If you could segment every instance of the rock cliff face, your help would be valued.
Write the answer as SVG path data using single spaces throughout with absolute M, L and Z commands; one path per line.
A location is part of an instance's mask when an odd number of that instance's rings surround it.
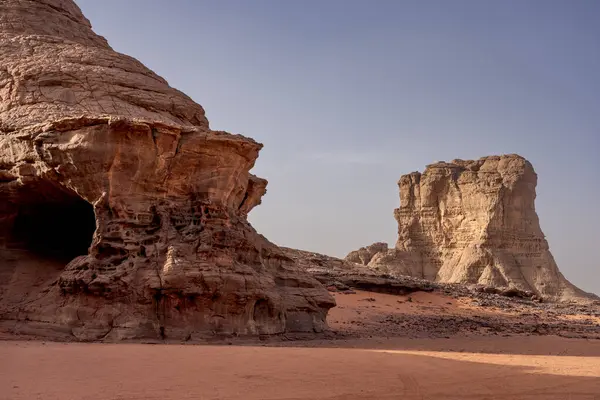
M 131 57 L 113 51 L 104 39 L 93 32 L 90 24 L 72 0 L 0 0 L 0 231 L 0 328 L 10 331 L 86 340 L 164 337 L 182 339 L 218 334 L 271 334 L 293 331 L 312 332 L 324 329 L 327 310 L 335 304 L 328 292 L 274 245 L 255 232 L 245 215 L 262 200 L 268 182 L 249 173 L 262 145 L 242 136 L 210 130 L 203 108 Z
M 534 205 L 537 176 L 531 164 L 519 155 L 489 156 L 475 161 L 455 160 L 449 163 L 441 162 L 427 166 L 423 173 L 416 172 L 402 176 L 399 182 L 400 194 L 400 206 L 394 213 L 398 226 L 398 239 L 394 249 L 371 255 L 368 266 L 389 273 L 412 276 L 442 282 L 480 284 L 495 287 L 510 287 L 531 292 L 552 300 L 567 300 L 587 297 L 588 294 L 578 289 L 566 280 L 557 267 L 541 229 Z

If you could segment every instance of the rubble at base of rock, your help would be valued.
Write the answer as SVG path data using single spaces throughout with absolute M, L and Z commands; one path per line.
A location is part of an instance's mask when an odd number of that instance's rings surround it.
M 395 295 L 401 298 L 422 292 L 436 294 L 466 302 L 482 311 L 474 315 L 456 315 L 439 306 L 431 313 L 408 314 L 404 313 L 378 313 L 370 318 L 358 320 L 347 330 L 336 332 L 336 338 L 381 337 L 439 338 L 458 334 L 525 335 L 556 335 L 573 338 L 600 339 L 600 325 L 592 319 L 600 317 L 600 300 L 581 301 L 546 302 L 535 293 L 511 288 L 500 288 L 474 284 L 436 282 L 408 276 L 393 276 L 381 273 L 364 265 L 316 253 L 287 248 L 283 248 L 284 252 L 326 286 L 331 291 L 339 295 L 354 294 L 359 290 L 369 292 Z

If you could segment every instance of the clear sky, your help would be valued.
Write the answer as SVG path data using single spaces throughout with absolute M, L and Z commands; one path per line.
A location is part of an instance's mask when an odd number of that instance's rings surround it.
M 539 176 L 537 210 L 552 252 L 565 276 L 583 289 L 600 293 L 600 22 L 600 0 L 502 0 L 411 0 L 301 0 L 76 0 L 98 33 L 106 37 L 115 50 L 132 55 L 204 106 L 212 128 L 247 135 L 265 144 L 253 173 L 269 180 L 268 193 L 249 217 L 256 229 L 277 244 L 339 256 L 375 241 L 395 242 L 397 229 L 392 210 L 399 205 L 397 182 L 400 176 L 439 160 L 470 159 L 492 154 L 517 153 L 531 160 Z

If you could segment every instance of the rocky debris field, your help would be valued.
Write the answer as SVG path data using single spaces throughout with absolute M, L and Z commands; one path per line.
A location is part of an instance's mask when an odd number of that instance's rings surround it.
M 335 294 L 337 305 L 330 313 L 329 322 L 336 337 L 446 337 L 463 334 L 490 335 L 555 335 L 581 338 L 600 339 L 600 301 L 582 302 L 548 302 L 531 292 L 510 288 L 499 288 L 451 283 L 442 283 L 406 276 L 393 276 L 382 274 L 361 265 L 316 253 L 284 248 L 285 252 Z M 346 317 L 341 323 L 334 323 L 339 308 L 344 309 L 355 309 L 359 311 L 351 318 Z M 439 300 L 432 303 L 415 300 L 421 294 L 429 294 Z M 360 299 L 362 304 L 352 300 L 358 293 L 368 293 L 368 297 Z M 377 307 L 384 302 L 389 303 L 394 307 Z M 393 295 L 381 300 L 378 295 Z M 368 312 L 359 308 L 369 307 Z

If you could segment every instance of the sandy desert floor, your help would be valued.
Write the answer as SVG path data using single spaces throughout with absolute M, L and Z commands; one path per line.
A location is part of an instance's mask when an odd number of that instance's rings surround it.
M 46 400 L 215 399 L 284 399 L 288 400 L 311 399 L 481 399 L 600 400 L 600 340 L 537 335 L 512 335 L 508 337 L 484 332 L 461 332 L 448 338 L 400 337 L 389 331 L 388 315 L 439 313 L 442 306 L 448 315 L 471 315 L 483 312 L 466 303 L 427 293 L 416 293 L 407 297 L 361 292 L 351 295 L 336 294 L 339 307 L 332 309 L 329 319 L 331 327 L 342 334 L 343 339 L 288 342 L 257 342 L 233 345 L 62 343 L 34 341 L 0 341 L 0 400 L 42 399 Z
M 443 339 L 421 340 L 414 343 L 377 343 L 376 347 L 367 341 L 350 343 L 344 348 L 120 344 L 72 344 L 31 342 L 0 342 L 0 398 L 13 400 L 28 399 L 60 400 L 141 399 L 331 399 L 557 399 L 600 399 L 600 343 L 578 339 L 540 338 L 523 342 L 518 338 L 486 340 L 452 340 L 446 343 Z M 503 351 L 500 355 L 480 352 L 487 347 Z

